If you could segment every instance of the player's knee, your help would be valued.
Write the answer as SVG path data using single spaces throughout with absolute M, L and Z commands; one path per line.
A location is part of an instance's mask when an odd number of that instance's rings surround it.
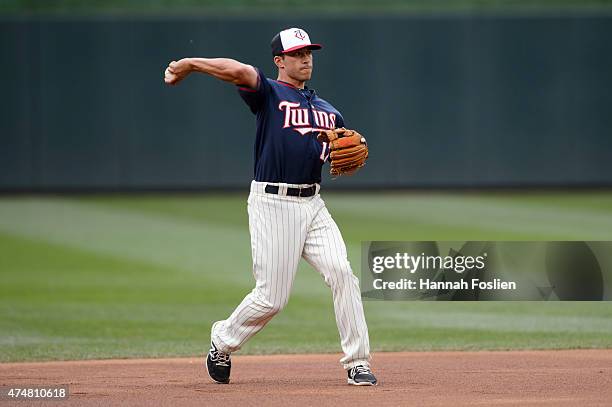
M 269 315 L 275 315 L 281 312 L 285 307 L 287 303 L 287 301 L 283 301 L 277 302 L 279 301 L 275 301 L 267 304 L 266 309 L 266 313 Z
M 270 298 L 266 296 L 261 293 L 256 293 L 254 296 L 256 299 L 255 303 L 263 310 L 269 315 L 274 315 L 279 313 L 286 306 L 288 302 L 288 298 Z
M 359 281 L 353 273 L 350 263 L 347 261 L 340 264 L 341 265 L 336 265 L 326 277 L 325 280 L 326 284 L 332 288 L 341 285 L 358 283 Z
M 285 297 L 279 298 L 275 301 L 272 304 L 271 311 L 275 314 L 279 313 L 280 312 L 285 308 L 288 303 L 289 298 L 286 295 Z
M 286 304 L 273 304 L 269 309 L 269 313 L 273 315 L 275 315 L 279 313 L 284 309 L 285 305 Z

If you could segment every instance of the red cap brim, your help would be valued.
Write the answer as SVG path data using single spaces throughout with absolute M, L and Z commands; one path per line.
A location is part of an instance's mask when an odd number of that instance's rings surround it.
M 306 48 L 314 50 L 318 50 L 322 48 L 322 45 L 320 44 L 311 44 L 307 45 L 300 45 L 290 48 L 281 52 L 284 54 L 288 53 L 301 49 Z

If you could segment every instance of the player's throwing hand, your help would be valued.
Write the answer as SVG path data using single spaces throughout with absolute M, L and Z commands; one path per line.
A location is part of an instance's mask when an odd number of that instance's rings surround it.
M 170 62 L 168 66 L 165 71 L 164 78 L 165 83 L 171 85 L 175 85 L 186 77 L 191 71 L 189 63 L 187 59 L 182 59 L 182 60 Z

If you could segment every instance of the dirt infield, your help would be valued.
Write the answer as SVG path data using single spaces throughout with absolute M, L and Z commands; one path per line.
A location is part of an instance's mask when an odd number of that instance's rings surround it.
M 317 405 L 352 406 L 376 403 L 376 406 L 421 405 L 445 406 L 468 405 L 608 406 L 612 404 L 612 350 L 573 350 L 567 351 L 453 352 L 375 353 L 372 366 L 381 384 L 375 387 L 347 386 L 344 372 L 338 364 L 339 355 L 308 355 L 234 356 L 232 382 L 229 386 L 211 383 L 200 359 L 117 360 L 0 364 L 0 385 L 67 385 L 71 387 L 69 400 L 56 402 L 51 405 L 132 405 L 137 406 L 168 405 L 216 405 L 226 407 L 248 405 Z M 8 402 L 4 399 L 0 404 L 22 406 L 23 402 Z M 34 403 L 49 406 L 49 402 Z

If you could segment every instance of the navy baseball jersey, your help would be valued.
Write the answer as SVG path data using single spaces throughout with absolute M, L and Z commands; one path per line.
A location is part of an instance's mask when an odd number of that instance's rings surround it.
M 257 90 L 242 86 L 238 87 L 240 95 L 256 116 L 257 127 L 255 145 L 254 180 L 262 182 L 301 184 L 321 183 L 321 168 L 329 154 L 329 148 L 326 143 L 320 143 L 316 138 L 319 131 L 333 128 L 344 127 L 344 121 L 340 113 L 330 104 L 321 98 L 311 88 L 300 89 L 288 83 L 266 78 L 261 70 L 257 68 L 258 76 Z

